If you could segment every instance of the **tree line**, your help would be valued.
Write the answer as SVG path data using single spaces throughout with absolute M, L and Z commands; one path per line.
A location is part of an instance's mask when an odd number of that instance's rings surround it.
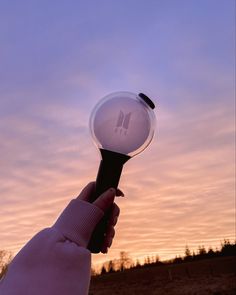
M 161 261 L 158 255 L 152 256 L 146 256 L 142 264 L 138 258 L 135 262 L 126 251 L 120 251 L 120 257 L 117 259 L 111 260 L 104 263 L 101 268 L 97 272 L 92 266 L 92 275 L 101 275 L 118 272 L 124 271 L 129 269 L 133 269 L 149 267 L 153 266 L 170 264 L 181 263 L 209 258 L 221 257 L 230 256 L 236 256 L 236 242 L 231 243 L 229 240 L 225 239 L 221 244 L 220 248 L 214 250 L 211 246 L 208 250 L 203 246 L 199 246 L 196 252 L 191 250 L 187 244 L 185 248 L 184 256 L 177 256 L 173 259 L 166 261 Z M 12 254 L 8 251 L 0 250 L 0 279 L 4 276 L 7 271 L 8 266 L 12 259 Z
M 108 261 L 103 264 L 99 272 L 92 268 L 92 275 L 101 275 L 118 272 L 130 269 L 133 269 L 149 267 L 160 265 L 174 264 L 187 262 L 210 258 L 230 256 L 236 256 L 236 242 L 231 243 L 229 240 L 225 239 L 221 244 L 220 248 L 214 250 L 211 246 L 208 250 L 203 246 L 199 246 L 197 251 L 191 251 L 187 244 L 185 248 L 184 256 L 177 256 L 173 259 L 165 261 L 160 261 L 159 257 L 158 255 L 154 256 L 148 256 L 144 258 L 144 262 L 140 263 L 138 259 L 135 261 L 130 257 L 128 253 L 123 251 L 119 253 L 121 258 Z
M 8 267 L 9 264 L 12 259 L 12 255 L 11 252 L 3 250 L 0 250 L 0 279 L 4 276 L 7 271 Z

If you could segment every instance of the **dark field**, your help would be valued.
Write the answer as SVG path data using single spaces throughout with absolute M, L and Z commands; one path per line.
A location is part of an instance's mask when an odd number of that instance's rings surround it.
M 236 295 L 236 257 L 222 257 L 178 264 L 159 266 L 150 266 L 145 268 L 128 270 L 123 272 L 108 274 L 92 278 L 89 295 L 134 295 L 139 295 L 143 294 L 148 295 L 160 295 L 164 294 L 183 295 L 206 295 L 210 294 L 219 295 Z

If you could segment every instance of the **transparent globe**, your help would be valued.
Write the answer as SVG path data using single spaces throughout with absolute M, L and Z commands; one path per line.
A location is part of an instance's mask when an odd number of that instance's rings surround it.
M 138 95 L 130 92 L 115 92 L 104 97 L 95 107 L 90 118 L 90 128 L 94 141 L 99 148 L 127 155 L 131 157 L 143 151 L 150 143 L 154 135 L 155 127 L 155 115 L 153 110 L 147 102 L 143 99 L 142 95 Z
M 90 118 L 90 128 L 93 138 L 101 153 L 101 159 L 96 179 L 95 191 L 91 198 L 91 203 L 95 200 L 104 192 L 110 188 L 117 189 L 124 164 L 133 156 L 144 150 L 149 144 L 153 138 L 155 126 L 155 115 L 153 110 L 155 106 L 151 100 L 145 95 L 141 93 L 137 95 L 130 92 L 116 92 L 104 97 L 95 107 Z M 88 249 L 93 253 L 99 253 L 104 243 L 105 235 L 110 216 L 109 209 L 94 230 L 88 245 Z

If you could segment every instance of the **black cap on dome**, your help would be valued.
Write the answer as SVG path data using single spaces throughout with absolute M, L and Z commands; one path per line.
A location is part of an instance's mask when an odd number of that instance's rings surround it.
M 142 98 L 153 110 L 155 108 L 155 104 L 153 102 L 149 97 L 142 93 L 139 93 L 139 97 Z

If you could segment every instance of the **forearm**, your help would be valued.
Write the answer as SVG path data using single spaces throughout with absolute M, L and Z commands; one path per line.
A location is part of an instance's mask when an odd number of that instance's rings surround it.
M 52 228 L 45 229 L 34 236 L 16 256 L 10 265 L 6 275 L 0 282 L 0 295 L 63 295 L 67 294 L 74 295 L 84 295 L 88 293 L 90 279 L 91 257 L 90 251 L 86 249 L 87 244 L 91 235 L 94 226 L 102 216 L 103 212 L 91 204 L 78 200 L 73 200 L 64 211 Z M 79 215 L 79 223 L 77 221 Z
M 62 236 L 53 228 L 49 228 L 42 231 L 35 236 L 17 255 L 10 265 L 6 276 L 0 283 L 0 295 L 50 295 L 71 294 L 69 295 L 87 294 L 89 286 L 90 276 L 91 254 L 87 249 L 80 247 L 71 241 L 67 240 Z M 32 246 L 37 245 L 36 244 L 44 246 L 39 250 L 36 246 L 37 251 L 32 251 Z

